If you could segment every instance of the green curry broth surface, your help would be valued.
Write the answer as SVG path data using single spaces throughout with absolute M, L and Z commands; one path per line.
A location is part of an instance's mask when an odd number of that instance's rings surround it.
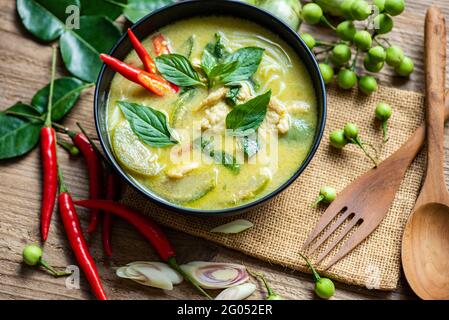
M 185 54 L 186 40 L 194 36 L 194 45 L 190 61 L 201 58 L 203 50 L 208 43 L 214 42 L 216 33 L 221 32 L 227 40 L 227 49 L 234 51 L 241 47 L 256 46 L 266 49 L 259 69 L 253 77 L 260 87 L 256 92 L 256 96 L 272 89 L 272 95 L 281 101 L 289 110 L 291 127 L 286 135 L 279 134 L 278 147 L 278 168 L 271 176 L 271 180 L 252 191 L 252 183 L 261 183 L 256 178 L 262 168 L 268 165 L 259 163 L 253 164 L 245 163 L 240 165 L 240 171 L 237 175 L 218 163 L 203 163 L 189 174 L 213 170 L 216 175 L 216 186 L 197 200 L 178 204 L 186 207 L 209 210 L 220 209 L 236 206 L 253 201 L 275 190 L 292 176 L 303 162 L 313 143 L 317 122 L 317 105 L 315 93 L 310 77 L 302 61 L 284 41 L 274 34 L 253 23 L 239 19 L 227 17 L 203 17 L 180 21 L 159 30 L 169 42 L 174 52 Z M 127 80 L 117 73 L 112 81 L 107 110 L 107 121 L 109 137 L 113 135 L 116 127 L 126 121 L 117 103 L 121 100 L 142 104 L 164 112 L 170 124 L 178 94 L 161 97 L 155 96 L 139 86 Z M 172 147 L 162 148 L 147 147 L 151 152 L 158 155 L 158 163 L 166 166 L 157 176 L 142 176 L 123 168 L 127 173 L 145 188 L 171 202 L 165 195 L 172 191 L 174 181 L 167 185 L 164 170 L 173 166 L 169 156 Z M 193 97 L 185 106 L 186 112 L 181 123 L 175 124 L 174 129 L 191 129 L 193 122 L 204 118 L 204 112 L 193 112 L 208 95 L 208 89 L 198 87 Z M 124 62 L 143 68 L 136 53 L 132 51 Z M 269 70 L 273 60 L 284 66 L 285 72 Z M 144 46 L 155 56 L 150 36 L 143 41 Z M 299 111 L 290 111 L 289 103 L 307 106 Z M 236 186 L 241 188 L 239 195 L 245 195 L 237 201 L 228 201 L 235 198 Z M 194 148 L 193 152 L 202 152 Z

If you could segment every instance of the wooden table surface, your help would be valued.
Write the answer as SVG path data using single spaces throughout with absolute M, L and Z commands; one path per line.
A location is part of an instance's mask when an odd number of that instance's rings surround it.
M 39 150 L 35 149 L 26 156 L 0 163 L 0 299 L 92 299 L 86 280 L 82 276 L 80 290 L 66 288 L 64 279 L 55 279 L 44 273 L 21 265 L 21 252 L 25 244 L 39 242 L 39 211 L 41 195 L 41 172 Z M 21 25 L 15 9 L 15 0 L 0 0 L 0 111 L 19 101 L 29 102 L 34 92 L 48 83 L 50 77 L 51 49 L 49 45 L 40 43 L 31 37 Z M 99 234 L 89 238 L 91 252 L 96 261 L 108 295 L 112 299 L 197 299 L 202 298 L 185 282 L 170 292 L 141 286 L 130 281 L 117 279 L 114 268 L 136 260 L 158 260 L 147 242 L 125 223 L 119 221 L 114 225 L 113 236 L 114 257 L 110 259 L 103 255 Z M 165 230 L 179 253 L 180 261 L 209 260 L 242 263 L 251 268 L 265 273 L 277 292 L 288 299 L 313 299 L 313 284 L 309 276 L 263 262 L 203 240 L 179 232 Z M 431 2 L 439 5 L 449 19 L 449 0 L 408 0 L 405 14 L 395 18 L 396 27 L 389 37 L 392 41 L 401 45 L 406 53 L 414 59 L 416 70 L 409 81 L 392 77 L 391 68 L 385 68 L 379 76 L 382 84 L 423 92 L 423 27 L 426 8 Z M 54 213 L 49 239 L 45 244 L 44 257 L 55 266 L 61 267 L 75 263 L 59 219 L 59 215 Z M 398 289 L 393 292 L 383 292 L 338 284 L 335 299 L 416 299 L 403 278 L 401 279 Z M 86 169 L 82 158 L 70 159 L 63 151 L 59 151 L 59 158 L 69 187 L 75 198 L 87 198 L 87 182 Z M 63 123 L 74 128 L 76 120 L 82 122 L 90 133 L 94 132 L 92 113 L 93 90 L 89 90 Z M 260 286 L 258 292 L 250 298 L 262 298 L 266 293 Z M 80 210 L 83 226 L 86 226 L 85 211 Z M 58 75 L 67 73 L 59 62 Z M 445 167 L 448 176 L 449 159 Z M 449 146 L 449 139 L 446 139 L 446 151 Z

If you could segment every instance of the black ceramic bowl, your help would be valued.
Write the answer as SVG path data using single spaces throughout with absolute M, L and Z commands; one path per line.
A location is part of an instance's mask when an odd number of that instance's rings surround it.
M 293 176 L 276 190 L 253 202 L 232 208 L 216 210 L 201 210 L 183 207 L 166 201 L 150 191 L 145 189 L 122 169 L 113 154 L 107 132 L 106 109 L 109 90 L 115 72 L 104 65 L 98 77 L 94 101 L 94 115 L 98 134 L 103 148 L 107 157 L 121 177 L 151 201 L 155 202 L 171 210 L 189 214 L 213 215 L 236 214 L 257 206 L 276 196 L 293 182 L 305 169 L 313 157 L 320 143 L 325 126 L 326 114 L 326 97 L 325 86 L 320 73 L 318 65 L 313 55 L 296 32 L 271 14 L 250 5 L 236 1 L 223 1 L 195 0 L 191 1 L 181 2 L 152 13 L 148 15 L 135 24 L 132 29 L 139 39 L 143 39 L 163 27 L 176 21 L 196 16 L 225 15 L 241 18 L 252 21 L 273 32 L 278 35 L 291 46 L 301 59 L 307 68 L 312 80 L 316 94 L 318 104 L 319 118 L 313 145 L 306 159 Z M 112 49 L 109 54 L 123 61 L 133 47 L 125 33 Z

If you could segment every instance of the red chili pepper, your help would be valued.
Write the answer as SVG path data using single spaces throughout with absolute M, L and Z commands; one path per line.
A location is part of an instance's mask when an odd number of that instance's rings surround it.
M 42 127 L 40 135 L 40 140 L 43 171 L 43 192 L 41 210 L 41 233 L 44 241 L 47 239 L 52 215 L 55 203 L 57 192 L 57 166 L 56 143 L 56 138 L 54 129 L 51 127 Z
M 111 232 L 113 220 L 110 212 L 104 212 L 103 217 L 102 240 L 104 252 L 110 257 L 112 255 Z M 107 176 L 106 193 L 106 200 L 114 200 L 117 195 L 118 191 L 118 185 L 119 183 L 117 177 L 113 172 L 109 172 Z
M 138 39 L 130 28 L 127 31 L 131 42 L 133 46 L 139 57 L 143 63 L 146 71 L 152 73 L 157 73 L 157 71 L 156 66 L 154 61 L 146 49 L 143 45 Z
M 60 194 L 58 199 L 59 203 L 59 209 L 62 221 L 72 250 L 78 263 L 89 283 L 93 293 L 98 300 L 107 300 L 95 263 L 89 252 L 87 244 L 82 232 L 78 216 L 71 196 L 68 192 L 63 180 L 62 173 L 59 171 L 60 190 Z
M 152 39 L 154 49 L 157 56 L 159 56 L 165 54 L 170 54 L 171 52 L 168 41 L 165 38 L 162 34 L 156 34 Z
M 105 54 L 101 54 L 100 57 L 105 63 L 115 71 L 119 73 L 123 76 L 129 80 L 138 84 L 157 95 L 161 96 L 167 93 L 171 92 L 172 89 L 169 82 L 162 77 L 156 74 L 146 72 L 140 69 L 129 65 L 115 58 Z
M 170 54 L 171 52 L 168 41 L 165 38 L 162 34 L 156 34 L 158 35 L 154 36 L 152 40 L 155 53 L 158 56 L 165 54 Z M 177 85 L 170 83 L 175 92 L 179 92 L 180 88 Z
M 44 241 L 47 239 L 53 211 L 55 203 L 57 192 L 58 176 L 56 146 L 56 138 L 55 131 L 52 127 L 51 115 L 54 86 L 54 82 L 56 66 L 56 48 L 53 46 L 51 80 L 50 84 L 46 118 L 44 126 L 41 130 L 40 135 L 41 157 L 43 172 L 43 190 L 41 208 L 41 233 Z
M 98 209 L 109 212 L 118 216 L 131 224 L 150 242 L 161 258 L 164 261 L 170 265 L 174 269 L 178 271 L 185 279 L 191 283 L 204 295 L 210 299 L 211 297 L 200 287 L 198 283 L 180 268 L 176 261 L 175 252 L 170 242 L 160 228 L 148 217 L 144 216 L 137 212 L 121 204 L 108 200 L 80 200 L 75 202 L 75 204 L 84 207 L 92 209 Z
M 102 162 L 98 155 L 86 136 L 82 133 L 76 133 L 68 130 L 68 133 L 76 147 L 80 150 L 84 157 L 88 169 L 89 181 L 89 191 L 91 199 L 97 199 L 101 197 L 101 185 L 103 168 L 102 166 Z M 91 210 L 90 223 L 88 227 L 88 233 L 92 233 L 96 230 L 100 217 L 100 210 Z

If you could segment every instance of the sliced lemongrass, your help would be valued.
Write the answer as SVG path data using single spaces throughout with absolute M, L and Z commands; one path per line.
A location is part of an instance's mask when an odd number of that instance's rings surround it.
M 217 300 L 243 300 L 247 298 L 252 295 L 255 291 L 256 289 L 256 285 L 252 283 L 245 283 L 237 286 L 231 287 L 224 290 L 214 299 Z
M 196 261 L 180 266 L 184 271 L 197 281 L 202 288 L 207 289 L 223 289 L 239 285 L 248 281 L 249 276 L 246 270 L 245 266 L 236 264 L 215 262 L 208 262 Z
M 138 265 L 128 266 L 128 269 L 135 271 L 139 273 L 146 278 L 143 280 L 135 280 L 135 281 L 144 285 L 158 288 L 166 290 L 173 290 L 173 284 L 170 279 L 167 275 L 163 273 L 155 267 L 151 265 L 143 264 Z
M 183 280 L 183 277 L 176 271 L 166 264 L 161 262 L 145 261 L 136 261 L 128 264 L 126 265 L 128 266 L 141 265 L 149 265 L 153 266 L 166 275 L 174 285 L 180 284 Z
M 138 280 L 142 281 L 146 279 L 145 278 L 143 275 L 139 274 L 130 274 L 127 269 L 129 268 L 125 266 L 126 267 L 121 267 L 116 270 L 116 275 L 121 278 L 133 280 Z
M 242 232 L 253 227 L 253 223 L 247 220 L 243 219 L 238 219 L 233 221 L 219 226 L 211 230 L 210 232 L 214 233 L 235 234 Z

